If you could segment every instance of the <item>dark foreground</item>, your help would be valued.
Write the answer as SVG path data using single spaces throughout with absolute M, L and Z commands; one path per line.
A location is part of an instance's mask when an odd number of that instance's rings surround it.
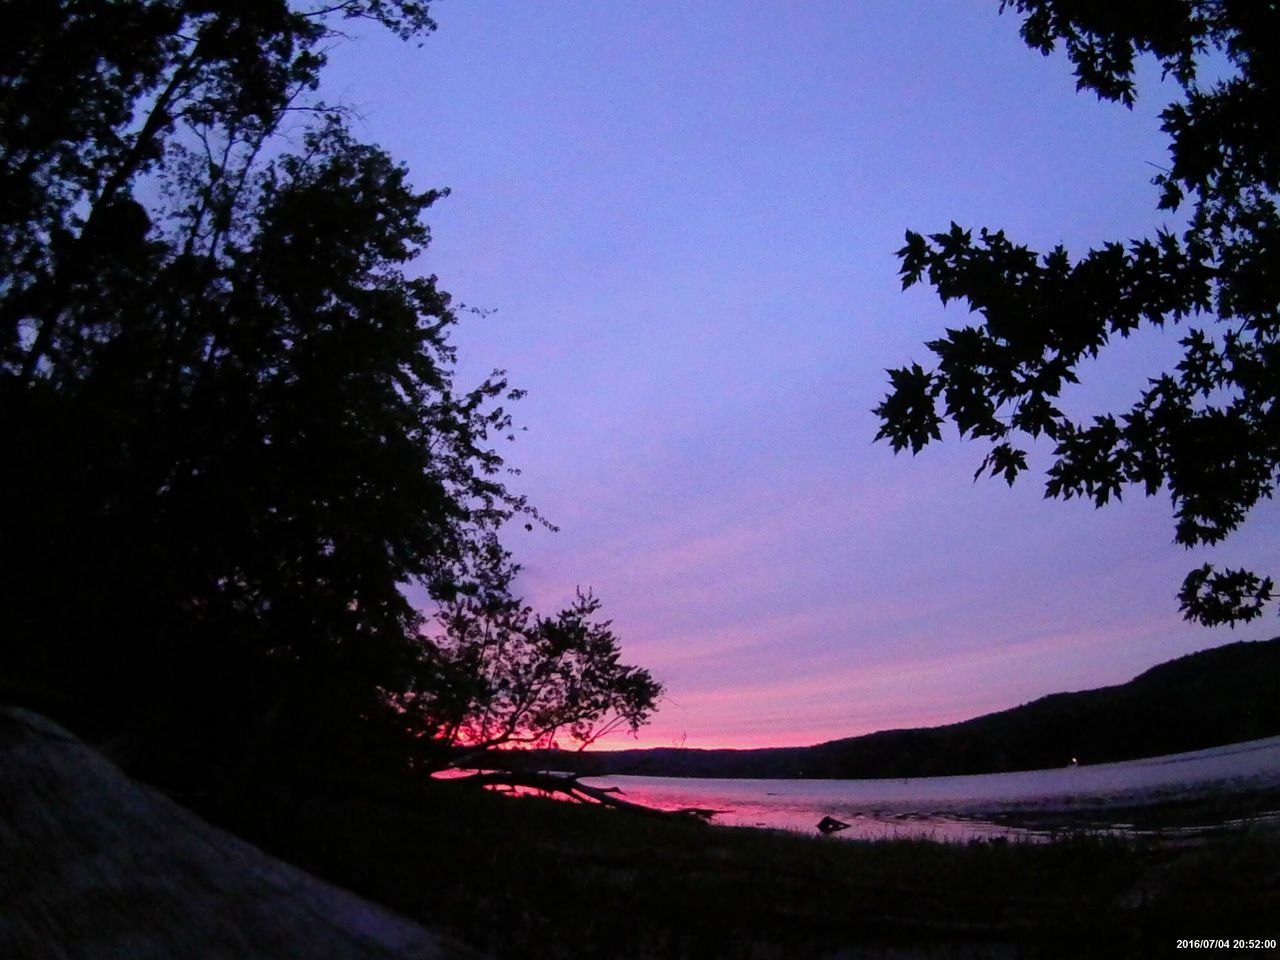
M 400 960 L 472 956 L 471 946 L 501 958 L 571 958 L 1153 956 L 1176 952 L 1179 942 L 1224 942 L 1275 939 L 1280 918 L 1280 837 L 1273 819 L 1253 817 L 1255 825 L 1188 835 L 1188 823 L 1222 822 L 1278 809 L 1275 793 L 1225 796 L 1144 808 L 1145 826 L 1160 832 L 1139 842 L 1067 832 L 1055 843 L 950 845 L 918 840 L 859 842 L 730 828 L 532 798 L 505 798 L 462 784 L 389 776 L 359 776 L 346 764 L 320 768 L 304 790 L 255 781 L 232 803 L 182 798 L 260 848 L 338 886 L 332 886 L 263 853 L 129 778 L 99 753 L 39 716 L 0 709 L 0 957 L 76 960 L 173 960 L 190 957 Z M 386 913 L 378 902 L 421 924 Z
M 242 827 L 255 842 L 331 880 L 497 956 L 520 958 L 1043 956 L 1150 956 L 1176 952 L 1178 939 L 1262 939 L 1280 936 L 1280 837 L 1273 828 L 1253 827 L 1138 841 L 1066 833 L 1054 843 L 949 845 L 927 841 L 856 842 L 653 819 L 535 798 L 508 798 L 440 783 L 314 793 L 305 803 L 260 804 Z M 1276 796 L 1253 796 L 1184 808 L 1168 807 L 1155 812 L 1156 822 L 1170 828 L 1276 807 Z

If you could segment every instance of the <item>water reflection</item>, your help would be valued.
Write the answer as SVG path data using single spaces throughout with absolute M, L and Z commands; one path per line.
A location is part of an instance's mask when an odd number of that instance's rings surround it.
M 832 835 L 844 839 L 877 839 L 920 838 L 954 842 L 999 838 L 1039 841 L 1052 836 L 1052 831 L 1020 827 L 962 814 L 939 811 L 865 810 L 848 803 L 825 802 L 813 797 L 790 798 L 786 794 L 787 781 L 697 781 L 643 777 L 612 777 L 587 780 L 593 786 L 620 788 L 623 798 L 664 810 L 678 810 L 692 807 L 716 810 L 712 824 L 788 830 L 813 834 L 823 816 L 834 816 L 850 826 Z M 745 792 L 757 784 L 782 787 L 754 799 Z M 858 781 L 825 781 L 833 785 Z
M 707 808 L 717 811 L 712 823 L 812 832 L 827 815 L 850 825 L 833 836 L 851 839 L 922 838 L 959 842 L 1000 838 L 1037 842 L 1063 829 L 1064 818 L 1089 813 L 1088 829 L 1103 832 L 1137 832 L 1131 823 L 1109 821 L 1105 813 L 1168 801 L 1280 788 L 1280 736 L 1248 743 L 1122 763 L 994 775 L 890 780 L 738 780 L 618 776 L 583 780 L 594 787 L 619 788 L 622 798 L 662 809 Z

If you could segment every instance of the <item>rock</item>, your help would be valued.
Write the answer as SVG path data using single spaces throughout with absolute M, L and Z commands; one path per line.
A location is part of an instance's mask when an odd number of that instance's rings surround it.
M 192 957 L 249 960 L 410 960 L 462 960 L 480 955 L 368 901 L 323 882 L 210 825 L 156 791 L 134 781 L 91 748 L 45 718 L 17 709 L 2 709 L 0 719 L 0 958 L 63 960 L 185 960 Z
M 849 828 L 850 824 L 844 822 L 829 816 L 825 816 L 817 825 L 817 829 L 824 834 L 828 834 L 840 831 Z

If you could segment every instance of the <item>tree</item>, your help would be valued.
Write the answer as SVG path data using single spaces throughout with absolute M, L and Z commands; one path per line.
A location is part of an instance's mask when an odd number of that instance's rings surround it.
M 1176 542 L 1188 547 L 1219 542 L 1240 526 L 1253 506 L 1273 494 L 1280 462 L 1280 222 L 1275 204 L 1280 181 L 1280 147 L 1275 118 L 1280 115 L 1280 4 L 1250 0 L 1161 0 L 1108 4 L 1063 0 L 1003 0 L 1023 16 L 1022 38 L 1047 56 L 1060 42 L 1075 67 L 1078 88 L 1131 107 L 1136 97 L 1133 68 L 1139 55 L 1153 55 L 1182 88 L 1184 98 L 1162 111 L 1162 130 L 1169 135 L 1171 165 L 1155 179 L 1159 210 L 1187 215 L 1180 233 L 1163 227 L 1152 238 L 1104 245 L 1075 260 L 1060 246 L 1041 256 L 996 231 L 971 232 L 957 225 L 928 237 L 909 231 L 899 255 L 904 289 L 927 279 L 943 301 L 962 300 L 982 319 L 926 344 L 938 360 L 930 371 L 916 364 L 890 371 L 891 390 L 875 411 L 882 421 L 877 437 L 914 453 L 940 436 L 943 422 L 990 445 L 977 474 L 1000 475 L 1012 484 L 1027 468 L 1025 441 L 1045 435 L 1054 445 L 1045 496 L 1058 498 L 1087 497 L 1100 507 L 1135 487 L 1150 496 L 1166 490 L 1174 508 Z M 1154 379 L 1126 412 L 1074 423 L 1056 402 L 1083 362 L 1142 327 L 1180 327 L 1183 358 L 1173 369 Z M 1203 566 L 1189 572 L 1178 595 L 1186 618 L 1208 625 L 1247 621 L 1262 615 L 1274 596 L 1274 580 L 1252 571 Z M 1200 80 L 1208 54 L 1219 54 L 1232 68 L 1227 78 Z
M 422 216 L 443 192 L 414 190 L 405 167 L 348 131 L 342 111 L 314 99 L 325 48 L 344 17 L 374 21 L 409 39 L 433 30 L 426 3 L 411 0 L 348 0 L 310 7 L 278 0 L 16 0 L 0 9 L 0 402 L 1 406 L 0 545 L 6 568 L 0 674 L 10 694 L 90 735 L 120 737 L 158 777 L 207 786 L 212 776 L 239 777 L 265 752 L 329 751 L 372 730 L 393 741 L 405 732 L 397 697 L 427 688 L 434 674 L 422 617 L 406 600 L 401 586 L 419 582 L 442 604 L 478 593 L 508 561 L 497 534 L 508 519 L 541 520 L 507 485 L 491 438 L 512 435 L 507 403 L 519 398 L 500 371 L 470 390 L 456 387 L 449 333 L 457 318 L 435 278 L 410 272 L 430 238 Z
M 608 621 L 595 620 L 601 603 L 589 593 L 579 592 L 574 603 L 551 618 L 536 616 L 531 608 L 504 590 L 487 596 L 463 597 L 443 607 L 436 618 L 439 629 L 423 646 L 424 667 L 413 686 L 395 699 L 406 721 L 427 747 L 418 757 L 428 769 L 458 764 L 494 748 L 519 745 L 541 748 L 559 748 L 562 735 L 582 749 L 609 733 L 625 727 L 634 733 L 655 708 L 662 689 L 648 671 L 620 663 L 620 644 Z

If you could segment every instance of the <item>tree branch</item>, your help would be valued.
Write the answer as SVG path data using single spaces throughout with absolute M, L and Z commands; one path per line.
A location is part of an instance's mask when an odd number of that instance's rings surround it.
M 671 820 L 706 823 L 720 811 L 711 809 L 690 807 L 673 810 L 664 810 L 624 799 L 616 795 L 621 792 L 620 787 L 600 788 L 582 784 L 577 775 L 563 776 L 548 773 L 502 772 L 484 772 L 453 781 L 483 787 L 505 786 L 536 790 L 549 795 L 560 794 L 578 802 L 590 802 L 641 815 Z

